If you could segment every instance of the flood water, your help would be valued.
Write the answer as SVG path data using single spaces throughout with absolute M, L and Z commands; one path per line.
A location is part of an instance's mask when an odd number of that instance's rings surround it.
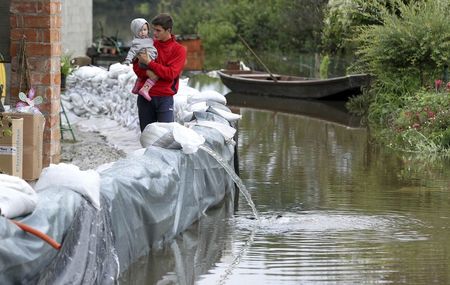
M 255 220 L 247 202 L 241 196 L 236 212 L 229 200 L 206 213 L 205 217 L 163 249 L 156 249 L 133 265 L 121 278 L 121 284 L 354 284 L 450 284 L 450 161 L 440 160 L 429 163 L 416 161 L 382 147 L 375 148 L 369 142 L 367 130 L 358 126 L 358 119 L 348 115 L 340 102 L 302 101 L 252 97 L 230 93 L 227 97 L 228 105 L 241 114 L 238 142 L 240 177 L 251 195 L 260 217 L 259 221 Z M 190 82 L 196 89 L 213 89 L 225 94 L 229 92 L 215 79 L 201 78 Z

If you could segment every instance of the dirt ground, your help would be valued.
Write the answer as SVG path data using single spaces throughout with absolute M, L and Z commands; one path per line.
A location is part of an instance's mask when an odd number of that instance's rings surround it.
M 64 131 L 64 140 L 61 140 L 61 162 L 77 165 L 81 170 L 94 169 L 102 164 L 116 161 L 121 158 L 126 156 L 125 152 L 118 149 L 106 141 L 106 138 L 97 132 L 85 132 L 81 131 L 75 126 L 73 126 L 76 141 L 73 141 L 70 131 Z

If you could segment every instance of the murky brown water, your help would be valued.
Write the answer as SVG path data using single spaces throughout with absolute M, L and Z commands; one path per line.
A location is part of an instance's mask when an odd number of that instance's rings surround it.
M 240 199 L 238 211 L 234 213 L 229 201 L 213 210 L 169 246 L 155 251 L 135 264 L 122 278 L 122 284 L 381 284 L 450 284 L 450 278 L 450 165 L 450 161 L 436 161 L 430 164 L 414 161 L 383 148 L 375 149 L 369 144 L 366 129 L 357 127 L 355 118 L 350 117 L 342 110 L 342 105 L 331 102 L 285 101 L 239 97 L 239 93 L 227 96 L 230 105 L 246 105 L 233 110 L 242 114 L 239 129 L 240 176 L 250 193 L 262 219 L 258 222 L 252 219 L 252 213 L 244 199 Z M 199 89 L 220 88 L 208 81 L 204 84 L 195 81 L 191 84 Z

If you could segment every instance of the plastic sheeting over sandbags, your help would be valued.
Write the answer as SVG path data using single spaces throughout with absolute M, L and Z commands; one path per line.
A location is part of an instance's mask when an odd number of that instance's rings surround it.
M 102 197 L 101 201 L 103 208 L 99 211 L 95 209 L 84 200 L 82 200 L 69 226 L 65 232 L 62 247 L 58 253 L 54 257 L 50 259 L 48 265 L 42 267 L 42 271 L 37 274 L 27 282 L 22 283 L 45 285 L 52 284 L 116 284 L 120 271 L 120 265 L 114 243 L 114 235 L 112 231 L 109 209 L 110 209 L 109 200 Z
M 223 250 L 229 247 L 227 240 L 223 238 L 230 231 L 231 223 L 217 224 L 218 221 L 224 221 L 233 216 L 233 205 L 230 200 L 226 200 L 223 206 L 216 207 L 211 210 L 196 223 L 183 232 L 181 239 L 174 239 L 170 246 L 163 248 L 164 256 L 174 256 L 173 262 L 161 262 L 160 253 L 150 253 L 149 257 L 145 256 L 140 259 L 129 268 L 126 272 L 122 273 L 120 278 L 121 284 L 195 284 L 194 280 L 200 280 L 202 274 L 206 274 L 212 270 L 214 265 L 223 261 L 221 259 Z
M 203 148 L 185 153 L 180 148 L 172 149 L 150 145 L 106 167 L 99 168 L 100 184 L 100 210 L 95 209 L 80 193 L 71 190 L 71 185 L 62 185 L 59 189 L 52 188 L 50 183 L 38 193 L 38 203 L 34 212 L 18 220 L 46 234 L 63 245 L 58 252 L 42 240 L 23 231 L 7 219 L 0 217 L 0 280 L 5 284 L 112 284 L 116 282 L 118 274 L 125 271 L 130 265 L 149 252 L 152 247 L 161 245 L 171 240 L 203 216 L 206 209 L 220 203 L 227 194 L 233 199 L 235 189 L 233 179 L 216 159 Z M 71 109 L 87 116 L 108 117 L 132 128 L 135 121 L 116 117 L 116 112 L 125 118 L 125 112 L 131 112 L 129 116 L 137 116 L 137 111 L 129 111 L 136 107 L 135 95 L 130 95 L 127 88 L 133 82 L 132 77 L 121 65 L 111 71 L 91 67 L 80 69 L 73 76 L 71 85 L 63 97 Z M 211 112 L 210 106 L 229 112 L 219 94 L 210 94 L 206 101 L 199 100 L 193 104 L 202 104 L 206 107 L 192 112 L 190 130 L 183 135 L 205 139 L 204 146 L 217 153 L 222 163 L 233 166 L 235 154 L 233 145 L 226 133 L 197 122 L 211 121 L 232 129 L 230 121 L 219 114 Z M 188 110 L 187 99 L 185 103 L 177 105 L 180 110 Z M 187 88 L 192 96 L 199 93 Z M 179 134 L 172 131 L 174 142 Z
M 0 276 L 1 284 L 112 284 L 119 274 L 119 268 L 111 230 L 108 200 L 103 199 L 102 204 L 104 208 L 100 211 L 95 210 L 91 205 L 78 194 L 72 191 L 46 190 L 38 194 L 38 203 L 34 213 L 20 219 L 20 222 L 40 231 L 62 244 L 61 250 L 57 251 L 41 239 L 29 233 L 23 231 L 10 221 L 4 218 L 0 218 Z
M 43 241 L 21 230 L 4 218 L 0 218 L 0 279 L 3 284 L 29 283 L 34 284 L 110 284 L 117 280 L 117 275 L 125 270 L 140 257 L 147 254 L 153 246 L 158 246 L 172 239 L 200 218 L 208 208 L 221 202 L 227 194 L 234 198 L 234 182 L 220 164 L 206 152 L 200 149 L 192 154 L 186 154 L 181 150 L 149 146 L 147 149 L 117 161 L 100 173 L 100 182 L 101 208 L 99 212 L 77 192 L 64 189 L 48 189 L 38 192 L 38 205 L 33 213 L 23 218 L 21 222 L 40 230 L 62 244 L 60 251 L 56 251 Z M 234 162 L 234 151 L 226 146 L 224 139 L 220 134 L 202 127 L 193 127 L 193 130 L 206 139 L 205 145 L 214 150 L 230 167 Z
M 234 184 L 231 178 L 217 161 L 201 149 L 194 154 L 184 154 L 181 150 L 167 149 L 151 146 L 145 150 L 144 155 L 134 155 L 116 162 L 109 168 L 101 173 L 102 181 L 101 192 L 107 196 L 111 202 L 111 218 L 121 269 L 125 269 L 139 257 L 147 254 L 152 246 L 156 246 L 172 239 L 201 217 L 208 208 L 219 203 L 228 194 L 234 197 Z M 197 132 L 206 138 L 206 145 L 217 152 L 227 164 L 232 165 L 234 153 L 225 146 L 224 139 L 219 133 L 208 132 L 206 128 L 197 128 Z

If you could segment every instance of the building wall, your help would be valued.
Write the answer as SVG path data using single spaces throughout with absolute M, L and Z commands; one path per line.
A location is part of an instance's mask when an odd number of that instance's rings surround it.
M 93 0 L 64 0 L 62 3 L 62 9 L 61 14 L 62 18 L 61 37 L 62 50 L 63 54 L 69 54 L 73 56 L 84 56 L 86 53 L 86 49 L 92 45 L 93 31 Z M 6 61 L 10 63 L 10 13 L 9 9 L 11 0 L 0 0 L 0 53 L 4 56 Z
M 28 87 L 21 82 L 28 81 L 35 88 L 37 96 L 41 96 L 45 99 L 40 109 L 46 118 L 43 142 L 43 166 L 47 167 L 51 163 L 58 163 L 60 159 L 60 131 L 59 124 L 60 102 L 60 56 L 66 53 L 72 56 L 85 55 L 87 47 L 92 44 L 92 6 L 93 0 L 0 0 L 2 5 L 6 4 L 9 22 L 0 22 L 0 27 L 6 26 L 10 29 L 5 35 L 9 35 L 9 57 L 11 62 L 10 91 L 11 106 L 19 100 L 17 94 L 21 91 L 27 92 Z M 24 79 L 19 64 L 19 50 L 24 36 L 29 74 L 29 80 Z M 5 10 L 0 5 L 1 10 L 0 17 Z
M 69 55 L 73 57 L 81 56 L 85 56 L 87 48 L 92 45 L 93 17 L 93 0 L 63 0 L 62 3 L 62 22 L 61 33 L 62 55 Z
M 11 0 L 10 7 L 10 27 L 11 85 L 11 105 L 15 104 L 18 100 L 19 91 L 28 92 L 29 88 L 34 87 L 37 96 L 42 96 L 45 100 L 40 106 L 40 110 L 45 117 L 45 123 L 43 143 L 43 167 L 47 166 L 51 163 L 58 163 L 60 159 L 60 133 L 59 122 L 60 100 L 60 71 L 61 37 L 60 33 L 61 25 L 61 0 Z M 23 55 L 20 51 L 23 47 L 26 51 L 27 68 L 29 76 L 19 63 Z
M 189 37 L 177 37 L 177 41 L 186 48 L 187 53 L 186 62 L 183 70 L 188 70 L 192 71 L 199 70 L 203 70 L 204 66 L 204 51 L 201 40 L 198 36 L 193 36 Z

